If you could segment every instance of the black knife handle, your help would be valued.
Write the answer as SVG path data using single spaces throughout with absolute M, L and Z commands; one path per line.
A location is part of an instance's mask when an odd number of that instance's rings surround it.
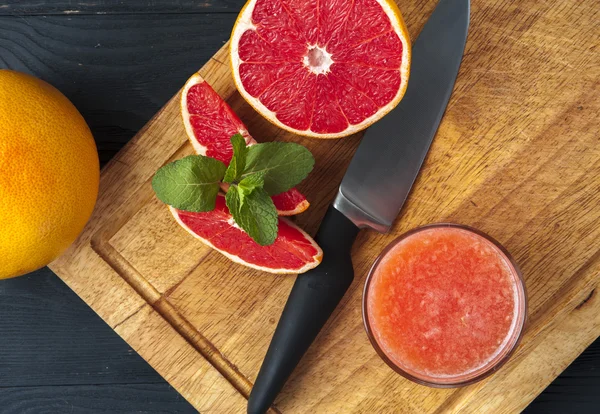
M 289 296 L 265 357 L 248 401 L 248 414 L 264 414 L 273 403 L 277 395 L 336 307 L 351 284 L 354 277 L 350 251 L 359 230 L 352 222 L 336 209 L 330 206 L 322 222 L 315 239 L 324 251 L 322 263 L 316 268 L 298 276 Z

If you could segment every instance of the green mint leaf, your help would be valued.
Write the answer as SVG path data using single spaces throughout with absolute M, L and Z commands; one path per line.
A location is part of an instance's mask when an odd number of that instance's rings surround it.
M 194 212 L 201 212 L 212 211 L 215 207 L 215 202 L 220 186 L 220 182 L 225 174 L 226 166 L 221 162 L 215 159 L 199 155 L 192 155 L 168 164 L 159 169 L 153 177 L 152 186 L 157 196 L 161 201 L 178 209 Z
M 223 181 L 228 183 L 232 183 L 240 179 L 246 165 L 247 149 L 245 140 L 241 134 L 236 134 L 231 137 L 231 143 L 233 147 L 233 156 L 231 161 L 225 173 Z
M 278 227 L 278 217 L 276 209 L 270 197 L 263 189 L 258 187 L 244 196 L 244 201 L 242 205 L 239 186 L 231 186 L 226 195 L 226 203 L 237 225 L 243 229 L 252 239 L 262 246 L 273 244 L 277 237 Z
M 250 146 L 248 150 L 245 169 L 242 178 L 257 173 L 264 173 L 264 189 L 270 195 L 277 195 L 290 189 L 300 183 L 312 170 L 314 163 L 314 159 L 309 150 L 299 144 L 279 142 L 271 142 Z
M 253 191 L 258 188 L 263 188 L 264 184 L 264 173 L 257 173 L 248 176 L 244 178 L 238 183 L 237 187 L 240 197 L 240 202 L 242 205 L 244 204 L 245 196 L 249 195 Z

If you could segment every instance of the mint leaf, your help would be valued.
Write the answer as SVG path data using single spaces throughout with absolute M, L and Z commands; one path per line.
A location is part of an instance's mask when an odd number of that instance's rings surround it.
M 215 201 L 220 188 L 219 184 L 225 174 L 226 166 L 221 162 L 215 159 L 199 155 L 191 155 L 166 165 L 159 169 L 153 177 L 152 186 L 157 196 L 161 201 L 178 209 L 194 212 L 201 212 L 212 211 L 215 207 Z
M 278 217 L 276 209 L 270 197 L 263 189 L 258 187 L 244 196 L 244 202 L 242 203 L 238 186 L 232 186 L 226 194 L 226 203 L 237 225 L 241 227 L 255 242 L 262 246 L 273 244 L 277 237 L 278 227 Z
M 253 191 L 258 188 L 263 188 L 264 184 L 264 173 L 257 173 L 248 176 L 243 179 L 239 182 L 237 186 L 240 197 L 240 202 L 243 206 L 244 202 L 245 196 L 250 194 Z
M 241 134 L 236 134 L 231 137 L 231 143 L 233 147 L 233 157 L 225 173 L 223 181 L 228 183 L 232 183 L 240 179 L 245 167 L 246 163 L 247 149 L 245 140 Z
M 300 183 L 310 172 L 314 165 L 314 159 L 309 150 L 299 144 L 279 142 L 271 142 L 250 146 L 247 150 L 246 166 L 242 178 L 257 173 L 264 173 L 264 189 L 270 195 L 277 195 L 290 189 Z

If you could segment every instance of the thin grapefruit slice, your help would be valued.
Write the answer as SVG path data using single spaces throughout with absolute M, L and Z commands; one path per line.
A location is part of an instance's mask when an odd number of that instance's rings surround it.
M 236 86 L 243 97 L 264 117 L 279 127 L 301 135 L 318 138 L 338 138 L 360 131 L 381 118 L 397 105 L 405 93 L 408 80 L 411 55 L 409 35 L 400 12 L 393 0 L 249 0 L 240 13 L 232 32 L 230 49 L 232 69 Z
M 236 262 L 255 269 L 278 274 L 297 274 L 305 272 L 315 267 L 321 262 L 323 253 L 321 249 L 308 234 L 285 218 L 279 218 L 278 235 L 274 243 L 268 246 L 260 246 L 245 232 L 235 225 L 233 218 L 226 205 L 224 196 L 221 194 L 217 197 L 215 210 L 209 212 L 199 213 L 188 212 L 169 207 L 170 211 L 181 226 L 199 240 Z
M 228 165 L 233 155 L 233 150 L 230 140 L 231 136 L 238 133 L 244 137 L 248 146 L 256 143 L 243 123 L 230 107 L 197 72 L 186 83 L 182 92 L 181 101 L 181 112 L 184 124 L 189 139 L 196 153 L 218 159 Z M 293 187 L 290 191 L 277 195 L 272 198 L 279 215 L 287 216 L 301 213 L 309 207 L 309 203 L 304 195 Z

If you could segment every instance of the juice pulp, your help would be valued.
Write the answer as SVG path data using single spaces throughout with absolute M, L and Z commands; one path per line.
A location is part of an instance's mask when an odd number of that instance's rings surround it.
M 365 290 L 365 317 L 372 337 L 388 359 L 405 373 L 427 382 L 446 384 L 466 381 L 490 369 L 515 346 L 524 322 L 525 293 L 518 271 L 499 247 L 482 235 L 461 227 L 440 225 L 424 228 L 408 235 L 384 253 L 372 271 Z

